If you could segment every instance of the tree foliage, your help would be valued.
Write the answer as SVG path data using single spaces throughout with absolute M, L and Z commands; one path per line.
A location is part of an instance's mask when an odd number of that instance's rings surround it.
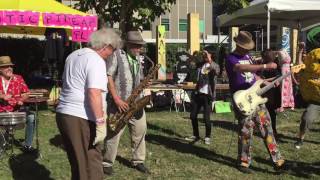
M 213 2 L 218 4 L 218 6 L 222 7 L 222 11 L 221 14 L 225 13 L 229 13 L 230 14 L 239 9 L 247 7 L 251 1 L 254 1 L 252 0 L 213 0 Z
M 170 11 L 171 5 L 177 1 L 175 0 L 81 0 L 77 6 L 81 11 L 86 11 L 94 9 L 98 15 L 99 19 L 100 25 L 105 26 L 109 26 L 113 27 L 114 23 L 119 23 L 119 28 L 122 32 L 126 32 L 127 30 L 141 28 L 141 26 L 150 25 L 150 22 L 154 20 L 157 17 L 163 14 L 167 11 Z

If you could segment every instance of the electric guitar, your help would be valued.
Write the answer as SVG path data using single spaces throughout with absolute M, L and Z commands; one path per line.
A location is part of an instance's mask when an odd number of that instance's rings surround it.
M 256 109 L 258 105 L 264 104 L 269 100 L 266 98 L 260 97 L 269 90 L 274 87 L 274 84 L 281 81 L 293 73 L 298 73 L 300 70 L 305 68 L 305 64 L 300 64 L 295 66 L 291 67 L 291 72 L 285 74 L 277 78 L 269 84 L 261 88 L 261 84 L 265 81 L 263 80 L 259 80 L 254 83 L 249 89 L 245 90 L 240 90 L 234 93 L 233 98 L 236 107 L 243 115 L 248 116 L 252 114 Z

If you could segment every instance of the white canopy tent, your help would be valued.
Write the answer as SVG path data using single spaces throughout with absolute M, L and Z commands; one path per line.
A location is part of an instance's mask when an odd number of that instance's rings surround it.
M 239 10 L 231 14 L 224 14 L 217 17 L 217 24 L 218 28 L 228 26 L 233 26 L 245 24 L 260 24 L 267 25 L 267 48 L 270 48 L 270 25 L 277 25 L 294 28 L 297 28 L 303 31 L 311 28 L 315 26 L 320 24 L 320 0 L 255 0 L 247 7 Z

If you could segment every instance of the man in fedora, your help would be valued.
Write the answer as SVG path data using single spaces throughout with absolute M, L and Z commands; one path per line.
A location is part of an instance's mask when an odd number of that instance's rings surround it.
M 129 31 L 126 35 L 125 48 L 117 50 L 109 59 L 107 63 L 108 89 L 109 91 L 108 95 L 111 100 L 108 99 L 107 112 L 109 117 L 119 111 L 125 111 L 128 109 L 128 105 L 125 101 L 131 94 L 134 89 L 138 86 L 143 77 L 143 68 L 140 59 L 140 54 L 145 43 L 139 31 Z M 143 173 L 150 174 L 149 170 L 145 167 L 144 163 L 146 154 L 145 137 L 147 128 L 146 123 L 146 116 L 143 108 L 141 111 L 135 114 L 128 124 L 131 140 L 131 146 L 133 157 L 131 161 L 134 168 Z M 103 154 L 103 165 L 105 174 L 111 175 L 113 172 L 113 166 L 117 153 L 120 138 L 125 128 L 123 128 L 117 135 L 110 130 L 107 131 L 107 137 L 105 141 L 105 151 Z
M 238 168 L 241 172 L 248 173 L 252 173 L 252 171 L 249 167 L 251 163 L 252 157 L 251 158 L 253 129 L 256 126 L 260 131 L 266 145 L 267 149 L 274 164 L 274 170 L 284 170 L 284 160 L 280 153 L 278 146 L 274 137 L 270 121 L 270 116 L 264 104 L 257 107 L 256 111 L 251 116 L 246 116 L 240 113 L 238 109 L 234 108 L 235 116 L 238 120 L 238 131 L 239 135 L 238 144 L 238 158 L 239 164 Z M 229 80 L 230 89 L 232 94 L 239 90 L 245 90 L 251 87 L 259 78 L 256 74 L 257 71 L 268 70 L 272 70 L 277 68 L 277 66 L 273 61 L 266 64 L 253 64 L 253 63 L 249 54 L 249 50 L 253 49 L 255 45 L 252 39 L 252 35 L 246 31 L 240 31 L 237 37 L 233 38 L 236 44 L 236 49 L 227 56 L 225 65 Z
M 5 112 L 9 112 L 20 111 L 23 104 L 24 100 L 28 98 L 29 90 L 22 76 L 13 73 L 13 64 L 9 56 L 0 56 L 0 79 L 1 77 L 0 86 L 0 113 Z M 32 148 L 32 143 L 34 131 L 34 127 L 35 115 L 27 110 L 26 132 L 25 133 L 25 141 L 23 144 L 23 151 L 27 153 L 36 152 L 34 148 Z

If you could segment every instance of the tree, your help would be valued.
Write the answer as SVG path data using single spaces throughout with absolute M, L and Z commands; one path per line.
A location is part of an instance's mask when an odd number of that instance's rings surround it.
M 123 33 L 131 29 L 135 29 L 139 28 L 139 29 L 143 26 L 149 25 L 154 19 L 167 11 L 170 11 L 171 5 L 175 4 L 176 0 L 81 0 L 77 6 L 80 10 L 85 11 L 89 10 L 94 9 L 98 15 L 100 24 L 102 26 L 106 26 L 113 27 L 114 23 L 119 23 L 119 28 Z
M 214 3 L 218 3 L 216 4 L 221 7 L 221 14 L 225 13 L 229 13 L 230 14 L 239 9 L 247 7 L 251 1 L 254 1 L 252 0 L 213 0 Z

